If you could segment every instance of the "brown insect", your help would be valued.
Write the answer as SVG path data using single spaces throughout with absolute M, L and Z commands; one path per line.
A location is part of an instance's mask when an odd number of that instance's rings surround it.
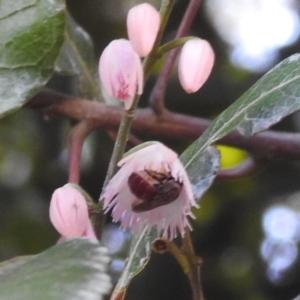
M 151 210 L 157 207 L 165 205 L 170 203 L 176 200 L 181 192 L 182 188 L 182 183 L 178 182 L 172 177 L 170 173 L 166 173 L 168 174 L 147 170 L 143 170 L 145 171 L 138 173 L 134 172 L 130 175 L 128 179 L 128 183 L 130 190 L 138 199 L 132 204 L 132 211 L 137 212 L 142 212 Z

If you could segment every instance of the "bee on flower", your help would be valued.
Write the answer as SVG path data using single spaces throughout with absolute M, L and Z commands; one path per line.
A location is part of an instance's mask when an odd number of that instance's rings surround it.
M 198 207 L 194 200 L 191 185 L 186 172 L 179 159 L 177 154 L 159 142 L 152 142 L 143 144 L 131 150 L 117 165 L 121 168 L 111 180 L 103 192 L 103 197 L 105 213 L 112 210 L 112 217 L 115 222 L 120 221 L 122 229 L 129 229 L 135 233 L 141 232 L 146 226 L 149 231 L 153 227 L 157 227 L 158 235 L 165 238 L 173 239 L 179 234 L 183 236 L 187 227 L 191 229 L 188 217 L 194 217 L 191 211 L 192 206 Z

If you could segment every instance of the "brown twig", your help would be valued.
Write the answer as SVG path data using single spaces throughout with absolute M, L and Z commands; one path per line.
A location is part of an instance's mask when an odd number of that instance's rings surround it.
M 155 113 L 159 116 L 162 116 L 165 111 L 164 98 L 165 93 L 167 84 L 172 70 L 172 68 L 180 50 L 180 48 L 173 49 L 175 50 L 170 51 L 167 57 L 164 65 L 158 77 L 149 99 L 150 104 Z M 180 38 L 188 34 L 188 32 L 193 21 L 199 8 L 201 1 L 199 0 L 190 0 L 187 8 L 178 30 L 175 38 Z
M 157 239 L 152 243 L 151 247 L 152 251 L 156 253 L 161 254 L 168 252 L 174 257 L 180 266 L 183 271 L 187 276 L 190 282 L 193 294 L 193 300 L 203 300 L 202 289 L 200 282 L 200 271 L 199 258 L 195 254 L 191 240 L 190 236 L 190 232 L 188 231 L 183 239 L 183 244 L 180 250 L 175 243 L 169 240 L 161 238 Z
M 37 109 L 46 115 L 51 116 L 61 116 L 78 121 L 87 120 L 95 128 L 101 128 L 105 130 L 117 130 L 119 126 L 122 114 L 122 108 L 115 107 L 100 103 L 84 100 L 77 99 L 48 90 L 41 92 L 34 97 L 26 106 L 30 108 Z M 137 109 L 133 120 L 132 129 L 132 133 L 142 136 L 156 138 L 168 138 L 182 140 L 194 140 L 200 136 L 209 125 L 211 121 L 178 113 L 170 112 L 165 116 L 163 121 L 158 122 L 155 114 L 149 109 Z M 232 146 L 246 150 L 253 156 L 267 161 L 282 160 L 300 160 L 300 133 L 291 133 L 268 131 L 258 134 L 250 138 L 248 138 L 235 131 L 218 141 L 221 144 Z
M 188 229 L 183 239 L 182 251 L 189 263 L 190 269 L 189 279 L 191 284 L 193 295 L 193 300 L 204 300 L 203 295 L 201 282 L 199 258 L 195 254 L 189 230 Z

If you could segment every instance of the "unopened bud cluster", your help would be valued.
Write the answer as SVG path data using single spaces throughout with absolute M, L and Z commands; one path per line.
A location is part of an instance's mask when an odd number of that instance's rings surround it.
M 143 3 L 133 7 L 129 12 L 127 18 L 127 31 L 129 40 L 121 39 L 112 41 L 104 50 L 100 58 L 99 65 L 99 73 L 101 82 L 104 89 L 110 98 L 115 98 L 124 102 L 126 111 L 130 108 L 136 94 L 141 95 L 143 91 L 143 86 L 144 82 L 142 65 L 140 58 L 145 57 L 150 53 L 153 48 L 160 26 L 160 14 L 154 7 L 147 3 Z M 194 38 L 185 43 L 181 52 L 179 60 L 178 72 L 180 82 L 184 90 L 188 93 L 193 93 L 199 90 L 205 82 L 210 74 L 214 63 L 214 53 L 210 44 L 206 41 L 198 38 Z
M 143 91 L 143 86 L 144 82 L 142 65 L 140 57 L 145 57 L 151 52 L 159 29 L 160 21 L 160 17 L 159 13 L 154 7 L 146 3 L 135 6 L 129 11 L 127 19 L 127 29 L 129 40 L 121 39 L 112 41 L 104 50 L 100 58 L 99 65 L 99 74 L 102 85 L 109 97 L 118 99 L 123 102 L 127 111 L 131 106 L 136 94 L 141 95 Z

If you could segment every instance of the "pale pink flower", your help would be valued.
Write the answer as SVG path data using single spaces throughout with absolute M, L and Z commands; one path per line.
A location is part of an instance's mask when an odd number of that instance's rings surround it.
M 88 211 L 88 207 L 84 197 L 79 191 L 78 189 L 71 184 L 67 184 L 62 187 L 55 190 L 52 196 L 50 204 L 50 219 L 52 223 L 55 228 L 62 236 L 59 241 L 61 241 L 76 237 L 90 237 L 96 239 L 95 234 L 94 235 L 90 232 L 93 231 L 91 223 L 89 218 Z
M 143 71 L 141 62 L 139 57 L 128 40 L 120 39 L 111 42 L 104 50 L 100 58 L 99 65 L 99 73 L 101 82 L 109 97 L 118 99 L 124 102 L 126 110 L 130 108 L 133 100 L 136 94 L 141 95 L 143 91 Z
M 194 93 L 199 90 L 206 81 L 210 74 L 214 63 L 214 53 L 212 48 L 208 42 L 199 38 L 195 38 L 190 40 L 185 43 L 183 47 L 179 58 L 178 69 L 179 78 L 182 88 L 188 93 Z
M 159 236 L 172 239 L 179 233 L 183 236 L 187 227 L 191 228 L 188 220 L 188 216 L 193 217 L 191 210 L 192 205 L 197 207 L 193 197 L 191 185 L 185 170 L 178 158 L 177 154 L 159 142 L 154 142 L 149 145 L 125 156 L 118 164 L 121 168 L 108 184 L 103 194 L 105 213 L 112 209 L 112 217 L 115 222 L 120 221 L 123 229 L 131 229 L 132 232 L 139 233 L 146 227 L 149 231 L 151 227 L 156 226 Z
M 142 3 L 131 8 L 128 13 L 127 20 L 127 31 L 129 39 L 135 51 L 142 57 L 147 56 L 151 51 L 153 47 L 154 43 L 156 39 L 160 24 L 160 15 L 158 11 L 151 5 L 147 3 Z

